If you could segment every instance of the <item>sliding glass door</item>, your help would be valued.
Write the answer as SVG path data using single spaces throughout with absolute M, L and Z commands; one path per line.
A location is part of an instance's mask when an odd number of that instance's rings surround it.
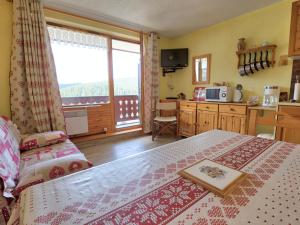
M 141 61 L 140 44 L 121 40 L 112 39 L 112 56 L 113 74 L 114 92 L 115 122 L 116 128 L 121 128 L 133 126 L 140 125 L 141 83 Z
M 48 28 L 50 36 L 57 73 L 60 92 L 62 99 L 62 103 L 64 107 L 88 106 L 98 106 L 104 104 L 110 108 L 111 116 L 110 125 L 116 129 L 129 127 L 140 125 L 141 83 L 141 62 L 140 43 L 115 39 L 108 35 L 102 35 L 81 30 L 74 29 L 49 25 Z M 96 122 L 101 120 L 100 112 L 99 115 L 92 115 Z

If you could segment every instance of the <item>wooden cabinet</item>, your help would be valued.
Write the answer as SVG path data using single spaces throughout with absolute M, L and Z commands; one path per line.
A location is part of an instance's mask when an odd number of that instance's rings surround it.
M 225 113 L 219 113 L 219 124 L 218 129 L 222 130 L 235 132 L 243 134 L 247 133 L 246 132 L 246 115 L 231 114 Z
M 196 116 L 196 103 L 190 102 L 180 102 L 179 124 L 179 135 L 188 137 L 191 136 L 195 135 Z
M 200 103 L 197 107 L 197 115 L 196 130 L 196 134 L 199 134 L 210 130 L 217 129 L 218 121 L 218 104 L 209 104 Z
M 243 134 L 246 134 L 246 130 L 247 112 L 247 106 L 245 105 L 235 105 L 225 104 L 219 106 L 219 114 L 218 125 L 218 129 L 235 132 Z
M 295 143 L 300 144 L 300 106 L 279 106 L 278 109 L 278 115 L 276 121 L 276 139 L 279 140 L 287 142 Z
M 180 104 L 179 127 L 179 135 L 188 137 L 191 136 L 215 129 L 219 129 L 227 131 L 238 132 L 236 133 L 246 134 L 247 130 L 246 128 L 247 116 L 247 106 L 244 104 L 208 103 L 200 103 L 188 101 L 181 101 Z
M 297 1 L 292 3 L 292 9 L 291 20 L 290 31 L 289 50 L 289 56 L 299 56 L 300 54 L 300 1 Z

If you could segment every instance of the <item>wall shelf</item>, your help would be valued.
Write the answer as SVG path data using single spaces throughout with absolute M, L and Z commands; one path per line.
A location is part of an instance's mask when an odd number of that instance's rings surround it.
M 236 53 L 238 56 L 243 54 L 252 53 L 263 51 L 270 50 L 275 50 L 277 46 L 278 45 L 267 45 L 265 46 L 264 46 L 253 48 L 248 49 L 240 51 L 237 51 Z
M 275 53 L 277 46 L 275 45 L 268 45 L 264 46 L 238 51 L 236 53 L 238 59 L 238 63 L 237 67 L 241 76 L 253 74 L 254 73 L 267 68 L 274 67 L 275 63 Z

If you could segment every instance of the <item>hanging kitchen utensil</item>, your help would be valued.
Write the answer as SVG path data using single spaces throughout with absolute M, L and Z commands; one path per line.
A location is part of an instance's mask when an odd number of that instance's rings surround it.
M 253 54 L 249 53 L 249 57 L 248 64 L 247 63 L 245 69 L 247 74 L 251 74 L 249 73 L 253 74 L 254 73 L 251 67 L 251 61 L 252 55 Z
M 259 64 L 256 66 L 260 69 L 264 69 L 263 60 L 263 52 L 261 51 Z
M 246 54 L 244 54 L 244 73 L 245 71 L 244 75 L 248 75 L 248 73 L 246 69 L 247 64 L 246 63 Z
M 245 60 L 244 59 L 244 63 L 239 65 L 239 66 L 238 70 L 240 75 L 243 76 L 245 75 L 244 64 L 245 64 Z M 241 54 L 239 57 L 243 57 Z
M 265 60 L 268 68 L 269 66 L 270 68 L 271 64 L 268 58 L 269 51 L 267 49 L 266 52 L 266 56 Z
M 257 66 L 257 54 L 255 51 L 254 60 L 254 67 L 256 71 L 259 71 L 259 68 Z
M 266 53 L 265 60 L 263 60 L 263 64 L 264 68 L 266 68 L 270 67 L 270 64 L 268 58 L 268 50 L 266 50 Z
M 256 53 L 254 53 L 254 58 L 252 62 L 252 57 L 250 52 L 251 59 L 251 63 L 250 66 L 252 71 L 255 72 L 257 70 L 256 65 Z

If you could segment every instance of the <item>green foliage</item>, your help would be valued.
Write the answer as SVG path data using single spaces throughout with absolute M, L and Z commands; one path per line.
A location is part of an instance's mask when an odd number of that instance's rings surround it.
M 60 84 L 60 89 L 61 97 L 74 97 L 95 96 L 109 96 L 109 86 L 108 81 L 102 81 L 100 82 L 84 83 L 64 84 Z M 115 95 L 138 95 L 139 91 L 138 83 L 136 79 L 132 78 L 128 78 L 126 79 L 121 79 L 115 80 L 115 81 L 114 87 Z

